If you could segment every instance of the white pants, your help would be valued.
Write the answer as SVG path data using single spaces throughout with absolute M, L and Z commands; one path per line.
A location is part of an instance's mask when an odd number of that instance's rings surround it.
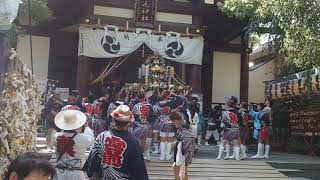
M 217 130 L 207 130 L 205 139 L 208 140 L 209 140 L 211 136 L 213 136 L 215 140 L 215 141 L 219 141 L 219 134 Z
M 168 133 L 166 132 L 160 132 L 160 137 L 174 137 L 175 135 L 175 133 L 173 132 Z
M 55 180 L 85 180 L 85 175 L 83 171 L 66 171 L 68 170 L 60 172 L 57 169 L 57 173 L 54 179 Z
M 197 138 L 198 136 L 198 130 L 197 125 L 190 125 L 191 130 L 194 136 L 194 138 Z

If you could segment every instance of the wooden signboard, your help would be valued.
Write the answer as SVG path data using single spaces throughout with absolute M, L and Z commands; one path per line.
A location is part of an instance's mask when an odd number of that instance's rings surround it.
M 311 83 L 312 93 L 315 94 L 319 94 L 320 92 L 320 82 L 319 84 L 320 79 L 320 75 L 318 73 L 317 75 L 313 75 L 311 78 Z
M 154 28 L 155 22 L 155 14 L 157 10 L 157 0 L 136 0 L 135 5 L 135 23 L 136 27 L 143 27 L 150 28 Z
M 301 78 L 303 79 L 298 79 L 280 82 L 280 83 L 269 84 L 268 87 L 269 85 L 268 91 L 271 96 L 272 99 L 277 99 L 288 98 L 302 95 L 306 95 L 307 91 L 306 80 L 306 78 Z M 317 81 L 315 77 L 314 80 L 312 78 L 312 90 L 315 91 L 318 86 L 320 90 L 319 82 L 318 85 L 317 86 Z M 318 80 L 319 81 L 319 77 Z M 271 87 L 271 91 L 270 89 Z
M 291 133 L 292 135 L 309 136 L 320 136 L 320 110 L 319 108 L 315 108 L 313 109 L 307 109 L 295 111 L 290 114 L 290 125 Z

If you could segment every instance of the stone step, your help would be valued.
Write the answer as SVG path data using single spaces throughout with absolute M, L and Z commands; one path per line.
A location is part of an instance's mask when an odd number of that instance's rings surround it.
M 214 158 L 202 159 L 195 157 L 192 163 L 188 168 L 189 178 L 191 180 L 252 180 L 256 179 L 271 180 L 288 180 L 291 179 L 282 174 L 276 169 L 262 161 L 246 160 L 242 161 L 228 160 L 215 160 Z M 146 162 L 146 165 L 150 180 L 174 180 L 174 173 L 172 169 L 172 165 L 173 161 L 159 161 L 159 155 L 151 154 L 151 162 Z M 54 166 L 56 162 L 56 158 L 55 151 L 48 150 L 46 146 L 46 141 L 44 137 L 37 137 L 37 146 L 38 152 L 43 153 Z M 87 157 L 90 151 L 86 151 L 86 155 Z
M 258 170 L 254 169 L 241 169 L 223 168 L 218 169 L 214 168 L 195 168 L 189 167 L 189 172 L 200 172 L 204 173 L 219 172 L 224 171 L 222 172 L 231 173 L 244 173 L 242 172 L 251 173 L 256 173 L 273 174 L 278 174 L 279 172 L 275 170 L 262 169 Z M 169 167 L 151 167 L 148 165 L 147 167 L 148 171 L 163 171 L 163 172 L 167 171 L 171 171 L 172 169 L 172 168 L 168 166 Z
M 194 177 L 190 176 L 189 179 L 192 180 L 249 180 L 247 179 L 252 180 L 257 180 L 257 178 L 253 177 L 254 178 L 250 178 L 234 177 L 228 177 L 230 178 L 222 177 L 210 177 L 210 179 L 209 179 L 206 177 Z M 169 180 L 174 180 L 174 177 L 171 177 L 168 179 L 168 177 L 160 176 L 149 176 L 149 180 Z M 261 180 L 290 180 L 290 178 L 258 178 Z

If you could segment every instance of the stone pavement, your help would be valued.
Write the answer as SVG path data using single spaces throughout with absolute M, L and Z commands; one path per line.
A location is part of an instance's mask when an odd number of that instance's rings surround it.
M 201 159 L 195 158 L 192 164 L 189 168 L 189 179 L 192 180 L 238 180 L 259 179 L 272 180 L 270 179 L 279 180 L 288 180 L 291 179 L 282 174 L 274 168 L 264 162 L 260 161 L 245 161 L 225 160 L 205 159 Z M 171 167 L 172 163 L 160 161 L 155 158 L 154 157 L 151 161 L 146 163 L 150 180 L 169 180 L 174 179 L 173 171 Z
M 270 165 L 277 170 L 287 176 L 291 177 L 292 179 L 299 180 L 311 179 L 316 180 L 320 180 L 320 158 L 314 156 L 294 154 L 290 154 L 282 152 L 272 151 L 271 149 L 270 155 L 268 160 L 262 159 L 251 159 L 246 161 L 254 162 L 258 161 L 259 162 L 264 162 Z M 198 153 L 197 158 L 204 159 L 213 158 L 217 156 L 218 148 L 217 146 L 201 146 L 201 151 Z M 250 145 L 248 153 L 249 157 L 256 153 L 255 149 L 257 145 Z
M 242 180 L 253 179 L 266 180 L 270 179 L 281 180 L 286 180 L 290 179 L 275 168 L 271 166 L 262 160 L 245 160 L 241 161 L 229 160 L 215 160 L 217 153 L 217 146 L 201 146 L 196 157 L 194 159 L 192 164 L 189 168 L 189 172 L 190 180 Z M 171 166 L 172 162 L 159 161 L 157 157 L 152 157 L 151 161 L 146 163 L 147 168 L 150 180 L 169 180 L 174 179 L 174 175 Z M 45 145 L 45 138 L 38 138 L 37 142 L 38 151 L 41 153 L 46 154 L 52 163 L 54 164 L 55 155 L 51 152 L 47 152 Z

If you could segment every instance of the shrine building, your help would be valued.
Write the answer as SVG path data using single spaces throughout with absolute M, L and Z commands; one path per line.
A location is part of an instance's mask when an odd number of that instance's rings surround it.
M 29 35 L 20 37 L 17 47 L 18 52 L 24 59 L 29 69 L 32 64 L 36 77 L 39 81 L 48 79 L 57 80 L 61 87 L 79 90 L 82 96 L 86 96 L 95 87 L 110 83 L 122 85 L 126 83 L 140 82 L 139 75 L 142 66 L 148 58 L 155 53 L 159 54 L 165 60 L 167 65 L 174 68 L 174 79 L 182 85 L 190 85 L 193 89 L 193 93 L 199 97 L 205 108 L 211 107 L 211 103 L 225 103 L 225 96 L 235 95 L 242 101 L 248 101 L 248 55 L 249 51 L 246 40 L 244 38 L 247 22 L 229 18 L 218 10 L 217 0 L 101 0 L 49 0 L 49 7 L 52 11 L 55 19 L 46 24 L 40 26 L 29 28 L 28 33 L 32 35 L 32 63 L 31 63 Z M 106 76 L 99 79 L 99 75 L 104 72 Z M 99 83 L 94 83 L 95 79 Z

